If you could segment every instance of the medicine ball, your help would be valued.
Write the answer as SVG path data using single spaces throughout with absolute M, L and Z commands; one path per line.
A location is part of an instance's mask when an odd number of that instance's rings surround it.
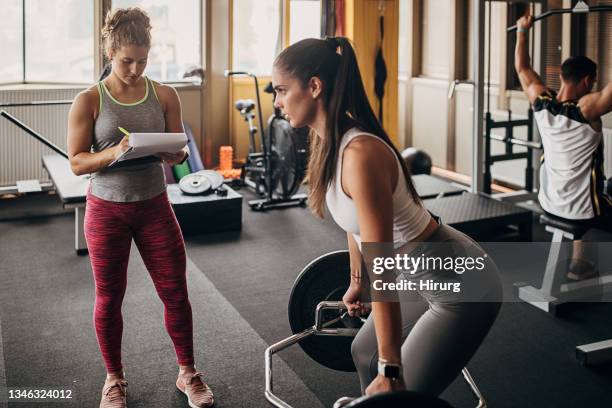
M 431 174 L 432 161 L 430 156 L 425 152 L 413 147 L 409 147 L 402 151 L 401 154 L 405 161 L 412 175 L 423 174 Z

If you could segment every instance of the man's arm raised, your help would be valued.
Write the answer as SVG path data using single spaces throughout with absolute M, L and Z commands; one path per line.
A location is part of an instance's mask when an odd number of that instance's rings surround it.
M 537 97 L 543 93 L 546 89 L 537 73 L 532 69 L 528 52 L 528 31 L 531 27 L 533 23 L 533 18 L 529 14 L 520 18 L 517 22 L 517 38 L 515 52 L 515 67 L 523 90 L 527 96 L 530 104 L 533 104 Z
M 612 111 L 612 82 L 607 84 L 607 85 L 602 91 L 590 93 L 582 97 L 579 101 L 580 110 L 585 119 L 591 122 L 597 120 L 602 116 Z

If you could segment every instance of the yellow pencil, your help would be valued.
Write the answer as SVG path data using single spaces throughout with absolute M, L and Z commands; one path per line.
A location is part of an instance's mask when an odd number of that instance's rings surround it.
M 128 131 L 121 127 L 118 127 L 119 130 L 128 137 L 129 137 L 130 133 Z

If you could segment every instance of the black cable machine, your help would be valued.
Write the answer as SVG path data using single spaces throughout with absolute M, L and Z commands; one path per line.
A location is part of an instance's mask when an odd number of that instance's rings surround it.
M 492 179 L 491 166 L 497 162 L 521 159 L 527 159 L 527 164 L 525 170 L 525 189 L 529 193 L 533 193 L 534 165 L 532 150 L 542 150 L 542 143 L 534 141 L 533 122 L 533 112 L 530 107 L 527 113 L 527 119 L 512 119 L 512 111 L 508 108 L 508 118 L 504 121 L 493 121 L 490 109 L 491 58 L 491 7 L 488 8 L 489 19 L 487 27 L 488 33 L 487 81 L 486 100 L 487 106 L 484 124 L 484 166 L 482 191 L 487 194 L 491 194 L 491 185 Z M 534 16 L 534 22 L 539 21 L 551 16 L 570 13 L 577 14 L 612 11 L 612 6 L 590 6 L 583 1 L 578 1 L 574 8 L 562 9 L 552 9 L 538 15 Z M 505 153 L 493 155 L 491 151 L 491 140 L 505 143 Z M 514 138 L 514 129 L 520 127 L 527 127 L 527 139 Z M 494 129 L 506 129 L 505 137 L 493 134 Z M 514 146 L 520 146 L 528 148 L 526 152 L 514 152 Z M 507 29 L 508 33 L 516 31 L 518 26 L 514 25 Z M 534 5 L 537 0 L 525 1 Z M 534 37 L 532 35 L 532 50 Z M 488 0 L 490 3 L 497 0 Z
M 492 24 L 491 13 L 492 8 L 490 2 L 496 0 L 489 0 L 488 17 L 488 22 L 487 26 L 488 34 L 487 77 L 487 83 L 486 100 L 487 108 L 485 113 L 484 152 L 483 192 L 487 194 L 491 194 L 491 187 L 492 179 L 491 166 L 497 162 L 521 159 L 527 159 L 527 164 L 525 170 L 525 189 L 530 194 L 533 190 L 533 180 L 534 172 L 533 157 L 531 149 L 542 149 L 541 143 L 534 142 L 533 137 L 533 112 L 530 106 L 528 110 L 527 119 L 512 119 L 512 112 L 508 107 L 507 114 L 507 120 L 503 121 L 497 121 L 493 119 L 490 109 L 491 65 L 491 28 Z M 505 144 L 505 150 L 503 154 L 499 154 L 493 155 L 491 149 L 491 140 L 502 142 Z M 527 131 L 527 139 L 519 139 L 514 137 L 514 129 L 518 127 L 526 127 Z M 514 152 L 514 146 L 520 146 L 527 147 L 527 152 Z M 505 136 L 492 134 L 494 129 L 505 129 Z
M 576 346 L 576 359 L 583 365 L 598 364 L 612 361 L 612 338 L 598 342 Z M 612 6 L 590 6 L 581 0 L 572 8 L 566 9 L 553 9 L 545 12 L 534 17 L 534 22 L 542 20 L 553 15 L 568 14 L 584 14 L 594 12 L 612 12 Z M 531 290 L 537 295 L 533 298 L 526 297 L 522 299 L 534 305 L 549 303 L 546 296 L 551 296 L 550 290 L 553 286 L 553 281 L 555 278 L 555 267 L 553 266 L 550 274 L 547 266 L 546 274 L 543 281 L 541 289 Z M 583 289 L 588 288 L 587 282 L 581 282 L 578 284 L 574 284 L 575 288 L 570 284 L 561 285 L 561 293 L 565 285 L 565 293 L 571 299 L 572 291 L 579 293 Z M 558 228 L 553 228 L 554 234 L 559 234 L 558 241 L 553 235 L 553 242 L 559 243 L 564 238 L 561 236 L 569 232 Z M 527 142 L 522 141 L 514 144 L 524 143 L 525 147 L 532 148 L 541 149 L 541 145 L 534 144 L 529 136 Z M 489 143 L 490 139 L 490 135 L 486 139 L 487 145 L 484 150 L 486 151 L 487 163 L 491 160 Z M 530 108 L 528 130 L 532 125 L 532 119 L 533 113 Z M 507 29 L 508 33 L 513 32 L 517 30 L 517 26 L 513 25 Z M 601 276 L 597 285 L 605 286 L 606 284 Z M 529 288 L 519 288 L 519 295 L 523 289 L 523 294 L 528 293 Z M 486 127 L 489 128 L 489 119 L 490 113 L 487 112 Z M 506 143 L 512 138 L 510 132 L 510 137 L 506 136 Z M 497 122 L 498 127 L 502 127 L 502 122 Z M 569 234 L 569 239 L 574 239 L 573 235 Z M 490 184 L 484 185 L 490 189 Z M 485 163 L 485 165 L 488 171 L 488 164 Z M 531 134 L 532 130 L 529 130 L 528 135 Z M 485 183 L 487 176 L 485 172 Z M 490 53 L 489 55 L 489 65 L 490 63 Z M 559 295 L 555 293 L 555 297 Z M 530 152 L 527 153 L 531 156 Z

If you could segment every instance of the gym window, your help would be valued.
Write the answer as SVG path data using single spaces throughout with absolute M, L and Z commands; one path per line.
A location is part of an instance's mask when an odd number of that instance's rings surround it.
M 71 0 L 9 0 L 3 3 L 3 11 L 0 15 L 0 42 L 3 46 L 3 57 L 0 66 L 0 83 L 48 82 L 59 83 L 87 83 L 92 81 L 94 75 L 93 1 Z
M 269 75 L 274 57 L 282 47 L 280 34 L 282 15 L 281 0 L 265 0 L 251 1 L 233 0 L 233 27 L 232 70 L 237 71 L 247 71 L 259 75 Z
M 0 15 L 0 41 L 3 45 L 3 57 L 0 66 L 0 82 L 8 83 L 19 82 L 23 81 L 23 61 L 22 52 L 23 48 L 22 41 L 23 35 L 22 4 L 22 0 L 8 0 L 4 5 L 5 10 Z
M 411 32 L 412 24 L 410 24 L 410 18 L 413 5 L 407 2 L 400 2 L 399 5 L 398 42 L 398 75 L 401 77 L 407 77 L 409 69 L 408 65 L 410 60 L 409 49 L 411 37 Z
M 232 18 L 232 71 L 247 71 L 258 75 L 269 76 L 274 58 L 284 47 L 306 38 L 320 38 L 321 14 L 321 2 L 317 0 L 262 0 L 254 1 L 234 0 L 232 4 L 233 9 Z
M 0 63 L 0 83 L 42 83 L 89 84 L 97 79 L 94 64 L 101 40 L 99 33 L 94 33 L 94 18 L 99 18 L 101 28 L 106 10 L 94 10 L 94 5 L 103 4 L 109 7 L 125 7 L 138 6 L 146 10 L 151 19 L 153 41 L 146 74 L 156 80 L 164 82 L 192 82 L 183 78 L 184 72 L 202 64 L 201 51 L 201 2 L 197 0 L 183 0 L 179 2 L 168 0 L 113 0 L 112 4 L 90 0 L 3 0 L 3 11 L 0 15 L 0 42 L 3 46 L 3 57 Z
M 291 0 L 289 4 L 290 9 L 289 28 L 289 45 L 306 38 L 320 38 L 321 12 L 321 2 L 318 0 Z
M 183 0 L 179 1 L 165 0 L 112 0 L 112 8 L 121 8 L 138 6 L 147 12 L 151 20 L 152 30 L 152 44 L 145 74 L 155 80 L 162 82 L 191 82 L 191 79 L 183 79 L 184 73 L 197 66 L 201 66 L 201 38 L 200 19 L 201 13 L 200 6 L 201 2 L 197 0 Z

